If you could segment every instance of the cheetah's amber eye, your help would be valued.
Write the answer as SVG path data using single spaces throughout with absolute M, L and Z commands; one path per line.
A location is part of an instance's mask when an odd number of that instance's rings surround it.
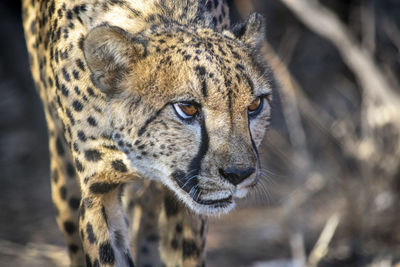
M 264 100 L 265 99 L 260 96 L 259 95 L 248 107 L 248 114 L 251 116 L 255 116 L 259 114 L 263 107 Z
M 194 117 L 199 111 L 197 106 L 195 104 L 191 103 L 180 102 L 182 103 L 177 103 L 173 104 L 173 106 L 175 110 L 179 117 L 180 117 L 183 119 L 190 119 Z

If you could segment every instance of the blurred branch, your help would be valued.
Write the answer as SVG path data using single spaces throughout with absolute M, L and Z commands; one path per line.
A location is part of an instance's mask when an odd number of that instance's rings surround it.
M 344 61 L 355 74 L 363 89 L 365 94 L 373 99 L 379 99 L 385 103 L 400 104 L 399 96 L 391 89 L 393 88 L 386 79 L 381 69 L 377 67 L 373 60 L 373 56 L 365 50 L 361 49 L 359 45 L 343 23 L 337 17 L 333 12 L 319 4 L 319 1 L 291 0 L 281 0 L 303 23 L 316 33 L 332 42 L 342 56 Z
M 376 47 L 375 38 L 376 40 L 375 19 L 375 13 L 373 1 L 369 0 L 362 2 L 360 7 L 361 9 L 361 16 L 362 38 L 362 42 L 363 48 L 367 49 L 373 56 L 375 53 Z
M 397 27 L 392 21 L 387 18 L 384 18 L 383 21 L 383 28 L 387 36 L 391 41 L 396 48 L 397 48 L 397 52 L 400 53 L 400 31 Z
M 296 263 L 300 266 L 306 266 L 306 254 L 304 244 L 304 236 L 302 232 L 300 231 L 296 231 L 290 235 L 290 243 L 292 254 L 294 259 L 296 259 Z
M 318 266 L 319 261 L 324 258 L 328 251 L 328 247 L 330 242 L 332 239 L 340 221 L 340 216 L 336 213 L 334 213 L 328 220 L 324 227 L 316 244 L 311 252 L 308 261 L 308 265 L 306 266 L 314 267 Z

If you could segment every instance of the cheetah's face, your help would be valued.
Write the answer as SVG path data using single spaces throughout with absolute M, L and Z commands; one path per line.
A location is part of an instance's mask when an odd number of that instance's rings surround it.
M 133 38 L 119 28 L 104 26 L 93 29 L 85 42 L 85 55 L 93 75 L 93 81 L 108 97 L 108 116 L 113 133 L 113 137 L 119 149 L 127 154 L 133 167 L 145 177 L 159 180 L 169 187 L 186 205 L 196 212 L 206 214 L 227 212 L 234 207 L 234 198 L 244 196 L 257 183 L 258 161 L 257 147 L 261 142 L 270 114 L 270 89 L 265 76 L 265 71 L 262 65 L 254 55 L 258 41 L 262 36 L 262 19 L 255 14 L 238 29 L 236 35 L 232 32 L 218 33 L 206 28 L 192 29 L 155 27 Z

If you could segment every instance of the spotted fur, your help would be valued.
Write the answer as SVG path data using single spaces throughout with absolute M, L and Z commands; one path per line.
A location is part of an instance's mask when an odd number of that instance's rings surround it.
M 57 221 L 65 236 L 73 266 L 134 266 L 134 256 L 138 266 L 201 266 L 204 262 L 205 237 L 207 226 L 207 215 L 228 212 L 235 206 L 235 198 L 242 197 L 257 183 L 258 157 L 257 147 L 261 142 L 270 114 L 270 88 L 266 68 L 258 56 L 264 29 L 263 17 L 253 13 L 246 22 L 229 29 L 229 11 L 224 1 L 162 0 L 137 1 L 119 0 L 33 1 L 23 0 L 24 27 L 33 77 L 44 106 L 49 133 L 49 143 L 51 158 L 52 194 L 57 213 Z M 197 107 L 198 113 L 191 119 L 182 118 L 174 106 L 178 103 L 189 103 Z M 256 115 L 249 113 L 248 106 L 260 96 L 262 106 Z M 130 186 L 133 182 L 144 180 L 146 185 L 139 190 Z M 129 236 L 133 237 L 134 254 L 130 248 Z

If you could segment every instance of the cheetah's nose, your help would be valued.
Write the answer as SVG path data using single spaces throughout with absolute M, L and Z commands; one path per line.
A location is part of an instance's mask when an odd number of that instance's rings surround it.
M 255 172 L 255 168 L 251 167 L 247 168 L 238 168 L 234 166 L 226 168 L 225 169 L 221 168 L 219 170 L 220 175 L 222 176 L 234 185 L 236 185 L 240 183 L 245 179 Z

